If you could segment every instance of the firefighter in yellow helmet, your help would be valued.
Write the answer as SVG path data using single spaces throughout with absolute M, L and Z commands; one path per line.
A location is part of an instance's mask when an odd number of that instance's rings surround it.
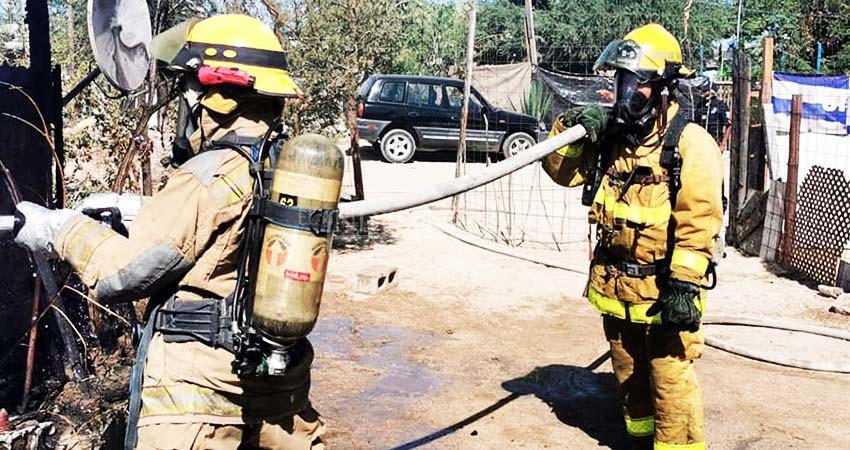
M 581 106 L 566 111 L 555 120 L 553 135 L 579 123 L 588 131 L 585 139 L 547 155 L 542 166 L 554 181 L 568 187 L 584 185 L 583 202 L 590 207 L 589 222 L 596 225 L 597 246 L 594 253 L 586 295 L 591 304 L 602 313 L 604 333 L 610 345 L 614 371 L 623 393 L 626 429 L 637 448 L 661 450 L 701 450 L 705 448 L 702 397 L 692 363 L 701 356 L 704 343 L 700 320 L 706 300 L 704 286 L 710 276 L 713 247 L 721 227 L 721 156 L 715 141 L 699 126 L 687 123 L 672 93 L 679 78 L 689 76 L 678 40 L 659 24 L 648 24 L 609 44 L 596 63 L 595 70 L 614 72 L 615 88 L 613 112 L 596 105 Z
M 130 384 L 144 387 L 131 393 L 130 418 L 125 449 L 322 449 L 325 424 L 308 400 L 313 350 L 305 338 L 278 355 L 287 362 L 275 377 L 254 376 L 233 364 L 235 348 L 245 348 L 235 341 L 230 315 L 246 221 L 250 220 L 254 182 L 249 166 L 282 113 L 284 99 L 301 97 L 301 92 L 289 76 L 282 46 L 271 30 L 256 19 L 240 15 L 221 15 L 202 20 L 191 20 L 156 37 L 153 43 L 154 55 L 176 75 L 180 84 L 180 116 L 172 163 L 178 167 L 162 190 L 144 204 L 125 238 L 86 217 L 69 210 L 50 211 L 28 202 L 18 205 L 25 221 L 15 241 L 36 251 L 50 251 L 71 264 L 100 301 L 150 299 L 146 329 Z

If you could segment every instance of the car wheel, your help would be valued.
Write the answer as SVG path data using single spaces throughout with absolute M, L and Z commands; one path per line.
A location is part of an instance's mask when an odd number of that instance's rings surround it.
M 531 147 L 536 143 L 533 137 L 526 133 L 522 132 L 516 132 L 507 137 L 503 143 L 502 148 L 502 152 L 505 157 L 508 158 L 517 154 Z
M 412 159 L 416 150 L 416 143 L 414 137 L 407 131 L 401 128 L 397 128 L 389 131 L 381 138 L 381 153 L 385 160 L 392 163 L 406 163 Z

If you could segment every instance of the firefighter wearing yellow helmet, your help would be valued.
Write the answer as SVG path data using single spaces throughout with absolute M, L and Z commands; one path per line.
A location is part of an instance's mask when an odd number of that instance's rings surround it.
M 25 221 L 15 241 L 36 251 L 51 251 L 74 267 L 93 295 L 103 301 L 150 298 L 145 326 L 131 380 L 130 416 L 124 449 L 322 449 L 325 424 L 308 400 L 313 349 L 306 337 L 316 320 L 343 163 L 338 149 L 320 136 L 300 136 L 283 143 L 284 131 L 280 119 L 284 100 L 302 95 L 288 73 L 284 51 L 272 31 L 256 19 L 239 15 L 224 15 L 188 21 L 155 37 L 152 49 L 164 70 L 170 71 L 181 87 L 179 123 L 172 162 L 177 168 L 163 189 L 146 202 L 130 227 L 129 239 L 71 210 L 50 211 L 28 202 L 18 206 Z M 312 172 L 304 173 L 306 161 Z
M 612 364 L 624 398 L 624 412 L 627 431 L 638 449 L 673 450 L 705 450 L 702 397 L 692 363 L 701 356 L 704 343 L 700 321 L 706 299 L 704 287 L 712 276 L 712 254 L 722 221 L 721 191 L 722 173 L 720 151 L 711 136 L 701 127 L 688 123 L 672 93 L 678 80 L 691 74 L 683 65 L 682 52 L 678 40 L 659 24 L 648 24 L 609 44 L 595 64 L 595 70 L 614 73 L 615 87 L 613 109 L 588 104 L 567 110 L 555 120 L 553 134 L 580 123 L 588 131 L 585 139 L 556 151 L 545 158 L 543 167 L 554 181 L 568 187 L 584 185 L 583 202 L 590 207 L 589 222 L 596 225 L 596 244 L 586 294 L 589 301 L 603 316 L 603 329 L 611 348 Z

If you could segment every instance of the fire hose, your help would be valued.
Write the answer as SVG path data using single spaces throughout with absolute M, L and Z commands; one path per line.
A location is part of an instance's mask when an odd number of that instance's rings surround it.
M 422 190 L 394 197 L 370 200 L 365 200 L 339 204 L 340 218 L 345 218 L 385 214 L 419 206 L 453 196 L 473 189 L 496 180 L 538 160 L 558 149 L 574 142 L 585 136 L 586 130 L 580 125 L 576 125 L 555 136 L 543 141 L 512 157 L 484 169 L 479 172 L 469 174 L 430 187 Z

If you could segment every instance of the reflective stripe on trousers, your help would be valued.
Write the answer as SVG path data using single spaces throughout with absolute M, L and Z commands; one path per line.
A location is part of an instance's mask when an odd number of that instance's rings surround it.
M 214 390 L 194 385 L 183 384 L 165 387 L 149 387 L 144 389 L 142 393 L 142 404 L 141 417 L 164 415 L 173 416 L 195 414 L 205 414 L 228 417 L 241 415 L 242 408 Z
M 639 437 L 653 436 L 655 431 L 655 422 L 654 417 L 632 418 L 627 415 L 625 418 L 627 433 L 632 436 Z
M 626 416 L 625 419 L 627 432 L 630 436 L 637 437 L 644 437 L 653 436 L 655 432 L 655 422 L 654 417 L 632 418 Z M 701 442 L 686 444 L 671 444 L 655 441 L 653 446 L 655 450 L 705 450 L 705 443 Z
M 647 311 L 653 303 L 648 302 L 642 303 L 637 303 L 625 302 L 607 297 L 600 293 L 594 288 L 591 285 L 588 290 L 588 301 L 600 312 L 624 320 L 628 317 L 631 322 L 655 325 L 661 325 L 661 315 L 647 316 Z M 705 299 L 699 298 L 694 300 L 698 310 L 702 313 L 705 308 Z
M 253 422 L 263 418 L 261 412 L 275 410 L 280 414 L 292 414 L 302 410 L 308 403 L 309 377 L 305 377 L 303 386 L 295 387 L 289 392 L 279 392 L 253 396 L 229 396 L 209 388 L 190 384 L 179 384 L 144 388 L 141 395 L 142 401 L 141 418 L 158 416 L 199 416 L 240 417 L 247 422 Z

